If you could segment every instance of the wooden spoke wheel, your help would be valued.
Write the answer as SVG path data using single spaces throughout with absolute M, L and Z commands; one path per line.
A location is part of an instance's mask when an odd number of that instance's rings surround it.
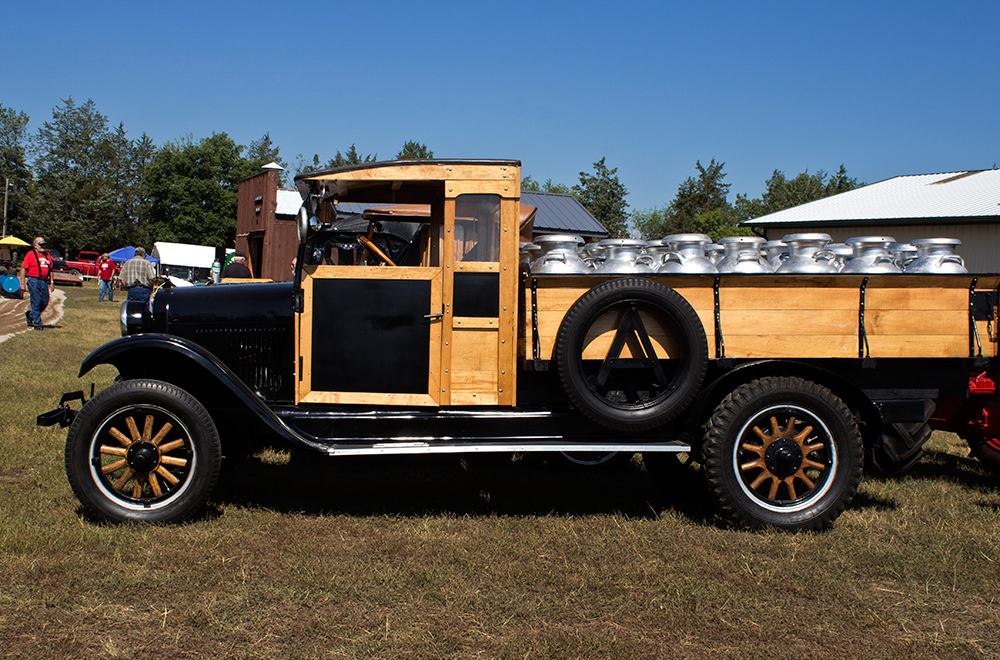
M 773 526 L 791 529 L 817 529 L 827 526 L 844 510 L 856 491 L 862 469 L 862 442 L 854 417 L 844 403 L 825 387 L 797 378 L 763 378 L 741 386 L 720 403 L 708 424 L 704 446 L 706 479 L 717 504 L 735 521 L 751 527 Z
M 76 417 L 67 438 L 66 467 L 74 492 L 88 511 L 97 517 L 116 522 L 169 522 L 186 518 L 204 503 L 218 476 L 221 458 L 218 435 L 210 417 L 201 405 L 187 393 L 171 385 L 155 381 L 125 381 L 102 391 L 84 407 Z

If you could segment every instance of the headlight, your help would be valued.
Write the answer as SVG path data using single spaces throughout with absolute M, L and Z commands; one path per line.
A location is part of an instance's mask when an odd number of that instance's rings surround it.
M 147 331 L 151 324 L 150 314 L 146 303 L 138 301 L 131 301 L 127 300 L 121 304 L 120 316 L 121 336 L 126 336 Z

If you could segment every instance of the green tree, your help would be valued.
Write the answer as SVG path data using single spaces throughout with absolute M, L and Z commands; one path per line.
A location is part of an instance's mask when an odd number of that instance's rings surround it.
M 330 169 L 350 165 L 355 165 L 377 161 L 377 154 L 363 155 L 357 151 L 355 144 L 352 144 L 350 148 L 343 154 L 338 150 L 334 158 L 330 159 L 326 164 L 326 169 Z
M 608 168 L 605 163 L 606 158 L 602 157 L 599 161 L 593 163 L 594 173 L 580 172 L 579 177 L 580 184 L 573 186 L 572 193 L 580 202 L 609 232 L 609 237 L 628 237 L 628 215 L 626 211 L 628 205 L 625 199 L 628 190 L 618 181 L 617 168 Z
M 741 218 L 728 200 L 729 184 L 724 182 L 724 162 L 718 162 L 713 158 L 706 167 L 696 160 L 697 176 L 688 178 L 681 183 L 673 200 L 663 210 L 653 209 L 640 215 L 634 214 L 630 222 L 646 239 L 655 239 L 678 233 L 705 233 L 715 240 L 727 236 L 748 234 L 749 230 L 738 225 Z
M 71 97 L 62 101 L 63 105 L 53 109 L 53 119 L 44 123 L 31 142 L 37 181 L 30 221 L 26 223 L 29 233 L 43 235 L 54 245 L 70 254 L 82 248 L 100 250 L 109 249 L 110 235 L 106 226 L 122 214 L 119 171 L 127 144 L 122 126 L 116 131 L 109 131 L 107 117 L 98 111 L 92 99 L 79 107 Z
M 565 194 L 573 194 L 572 189 L 567 185 L 559 183 L 554 183 L 551 178 L 547 179 L 544 183 L 540 184 L 529 175 L 522 178 L 521 185 L 521 189 L 525 191 L 536 192 L 543 192 Z
M 247 146 L 245 152 L 245 157 L 259 169 L 268 164 L 273 162 L 287 170 L 287 165 L 282 159 L 280 155 L 280 147 L 274 145 L 268 131 L 261 138 L 251 141 Z
M 257 172 L 255 164 L 241 155 L 244 149 L 224 133 L 215 133 L 196 144 L 190 139 L 165 144 L 157 153 L 147 171 L 146 184 L 151 201 L 149 229 L 149 240 L 187 243 L 215 246 L 234 246 L 235 240 L 238 181 Z
M 27 164 L 25 145 L 27 140 L 29 118 L 27 114 L 15 111 L 0 104 L 0 186 L 3 186 L 6 197 L 6 234 L 21 233 L 22 226 L 29 210 L 32 180 L 31 174 Z
M 407 141 L 399 152 L 395 156 L 395 160 L 409 160 L 430 159 L 434 159 L 434 153 L 428 149 L 426 145 L 412 141 Z

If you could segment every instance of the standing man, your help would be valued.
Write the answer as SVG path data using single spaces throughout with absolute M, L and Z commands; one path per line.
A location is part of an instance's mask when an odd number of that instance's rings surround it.
M 34 239 L 32 251 L 27 253 L 22 264 L 22 285 L 28 290 L 30 298 L 30 311 L 25 312 L 28 327 L 32 327 L 36 330 L 43 330 L 41 315 L 48 305 L 50 292 L 54 287 L 52 277 L 52 260 L 48 252 L 45 248 L 45 241 L 43 237 L 38 237 Z
M 244 279 L 253 277 L 251 272 L 246 263 L 246 253 L 242 251 L 236 251 L 230 262 L 221 273 L 221 278 L 237 278 Z
M 146 254 L 144 248 L 138 246 L 135 251 L 135 256 L 124 264 L 119 275 L 120 279 L 128 289 L 127 299 L 148 303 L 155 275 L 153 264 L 146 260 Z
M 115 269 L 115 265 L 106 252 L 101 257 L 98 266 L 100 285 L 99 302 L 103 301 L 105 294 L 107 294 L 109 302 L 113 302 L 113 295 L 112 280 L 114 276 Z

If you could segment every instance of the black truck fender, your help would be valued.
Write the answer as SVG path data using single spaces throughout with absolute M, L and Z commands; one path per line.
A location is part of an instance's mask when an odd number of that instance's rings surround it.
M 118 370 L 121 379 L 149 378 L 168 382 L 187 391 L 204 405 L 210 412 L 221 407 L 244 409 L 250 413 L 272 432 L 294 444 L 316 450 L 317 445 L 290 429 L 270 408 L 267 404 L 224 364 L 202 346 L 178 336 L 155 333 L 145 333 L 120 338 L 104 345 L 92 352 L 81 364 L 79 377 L 83 377 L 100 364 L 110 364 Z

